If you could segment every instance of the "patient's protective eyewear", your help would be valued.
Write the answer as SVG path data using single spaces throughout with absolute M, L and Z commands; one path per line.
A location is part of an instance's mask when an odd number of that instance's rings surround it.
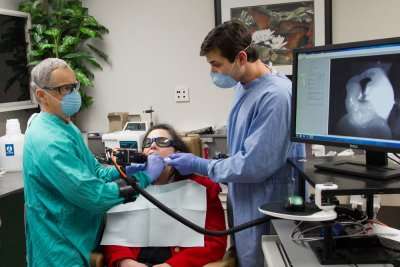
M 174 141 L 166 137 L 156 137 L 154 138 L 146 138 L 143 143 L 143 148 L 149 148 L 152 144 L 154 141 L 158 147 L 169 147 L 174 145 Z

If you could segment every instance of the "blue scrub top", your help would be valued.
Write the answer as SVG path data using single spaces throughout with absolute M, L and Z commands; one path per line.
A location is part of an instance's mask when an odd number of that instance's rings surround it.
M 235 98 L 228 122 L 228 145 L 230 157 L 223 160 L 212 160 L 208 169 L 208 176 L 215 181 L 228 183 L 229 190 L 228 195 L 232 207 L 234 224 L 238 225 L 263 216 L 258 210 L 259 206 L 268 202 L 283 201 L 293 190 L 294 182 L 293 171 L 287 163 L 287 158 L 291 156 L 304 156 L 304 146 L 296 147 L 290 141 L 291 90 L 292 86 L 291 81 L 282 74 L 268 73 L 244 85 L 239 83 L 235 89 Z M 268 233 L 267 225 L 260 225 L 235 234 L 235 244 L 240 267 L 256 267 L 263 266 L 264 262 L 261 247 L 261 236 Z

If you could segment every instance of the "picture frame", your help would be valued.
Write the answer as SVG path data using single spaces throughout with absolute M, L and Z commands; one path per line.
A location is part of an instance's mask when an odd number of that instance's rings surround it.
M 252 32 L 252 38 L 261 59 L 264 63 L 272 65 L 274 69 L 289 76 L 292 74 L 292 50 L 298 48 L 319 46 L 328 44 L 332 44 L 332 0 L 214 0 L 215 16 L 215 24 L 218 25 L 226 21 L 233 19 L 238 19 L 242 21 L 249 27 Z

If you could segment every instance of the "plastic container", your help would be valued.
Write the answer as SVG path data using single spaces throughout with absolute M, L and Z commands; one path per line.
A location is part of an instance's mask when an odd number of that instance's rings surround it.
M 18 171 L 22 171 L 22 158 L 23 152 L 24 136 L 21 132 L 19 120 L 17 119 L 8 119 L 6 125 L 6 135 L 1 137 L 0 138 L 0 168 L 4 168 L 7 172 Z

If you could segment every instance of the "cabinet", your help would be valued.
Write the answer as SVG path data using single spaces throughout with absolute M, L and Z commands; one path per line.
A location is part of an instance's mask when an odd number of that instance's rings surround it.
M 5 176 L 0 178 L 0 258 L 0 267 L 26 267 L 26 261 L 25 237 L 24 224 L 24 195 L 22 187 L 22 180 L 21 173 L 13 173 L 11 177 L 19 177 L 14 179 L 10 177 L 10 173 Z

